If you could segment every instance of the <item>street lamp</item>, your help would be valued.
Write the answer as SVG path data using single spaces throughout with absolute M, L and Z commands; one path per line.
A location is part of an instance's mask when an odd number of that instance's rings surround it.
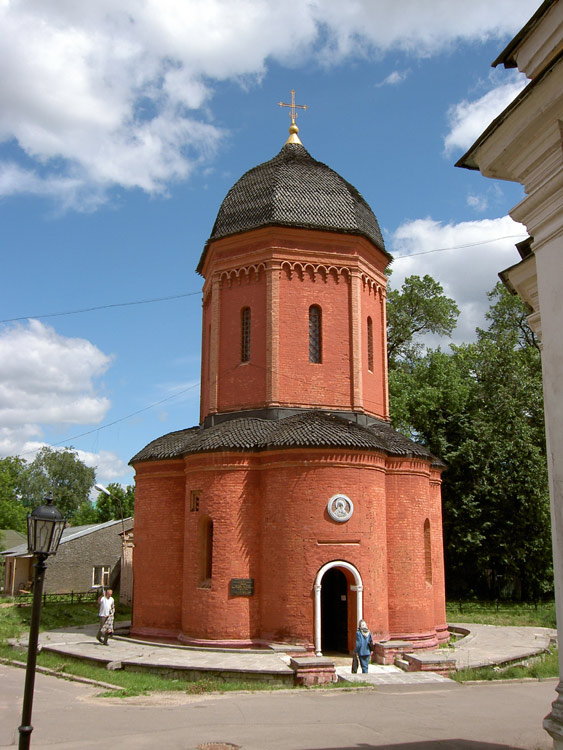
M 97 491 L 102 493 L 118 501 L 120 512 L 122 526 L 122 530 L 123 534 L 125 533 L 124 518 L 121 498 L 117 495 L 112 494 L 104 485 L 98 483 L 93 486 Z
M 45 497 L 45 504 L 40 506 L 27 516 L 28 530 L 28 551 L 37 558 L 34 566 L 33 599 L 28 648 L 28 652 L 22 714 L 22 722 L 19 728 L 19 750 L 27 750 L 30 745 L 30 737 L 33 730 L 31 722 L 39 627 L 43 586 L 46 567 L 46 557 L 56 553 L 66 522 L 59 510 L 52 505 L 53 498 L 51 493 Z

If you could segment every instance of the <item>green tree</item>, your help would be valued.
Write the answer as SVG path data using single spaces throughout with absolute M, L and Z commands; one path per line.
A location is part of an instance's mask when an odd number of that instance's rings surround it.
M 72 526 L 80 526 L 98 523 L 98 518 L 95 505 L 88 500 L 79 505 L 72 518 Z
M 111 483 L 106 487 L 111 494 L 109 495 L 99 491 L 96 503 L 96 514 L 98 522 L 103 522 L 114 519 L 121 519 L 121 510 L 123 513 L 123 518 L 132 517 L 134 513 L 135 487 L 130 485 L 125 487 L 116 483 Z
M 26 531 L 26 524 L 27 508 L 22 504 L 23 489 L 26 484 L 28 465 L 24 460 L 18 457 L 7 457 L 0 459 L 0 529 L 10 529 L 22 532 Z
M 387 322 L 388 356 L 391 369 L 400 362 L 420 355 L 422 346 L 416 338 L 426 334 L 450 335 L 456 326 L 459 310 L 454 300 L 444 295 L 442 286 L 429 275 L 422 277 L 414 275 L 406 278 L 400 290 L 389 289 L 387 296 Z
M 32 508 L 43 503 L 43 499 L 46 493 L 52 492 L 54 497 L 54 503 L 64 516 L 71 522 L 80 505 L 88 501 L 90 491 L 95 481 L 95 469 L 86 466 L 79 458 L 76 452 L 71 448 L 59 451 L 45 446 L 38 453 L 29 466 L 23 500 L 25 505 Z
M 6 457 L 0 459 L 0 499 L 5 500 L 21 500 L 22 494 L 22 489 L 25 484 L 25 477 L 28 470 L 28 466 L 24 459 L 17 457 Z
M 390 372 L 390 394 L 392 421 L 397 427 L 425 445 L 448 465 L 443 477 L 443 495 L 446 577 L 449 595 L 512 595 L 534 600 L 552 589 L 549 507 L 543 414 L 540 354 L 535 336 L 526 323 L 527 311 L 519 299 L 511 296 L 499 283 L 490 295 L 491 306 L 487 317 L 488 329 L 477 331 L 477 342 L 452 348 L 449 353 L 434 350 L 402 362 L 400 367 Z
M 0 529 L 12 530 L 17 531 L 22 533 L 26 533 L 27 527 L 27 510 L 19 501 L 0 499 Z

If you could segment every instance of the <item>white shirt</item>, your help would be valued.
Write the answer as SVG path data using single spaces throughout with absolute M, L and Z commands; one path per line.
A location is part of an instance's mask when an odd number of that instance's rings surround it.
M 106 617 L 110 615 L 111 608 L 114 604 L 114 600 L 112 596 L 108 598 L 104 594 L 99 603 L 99 617 Z

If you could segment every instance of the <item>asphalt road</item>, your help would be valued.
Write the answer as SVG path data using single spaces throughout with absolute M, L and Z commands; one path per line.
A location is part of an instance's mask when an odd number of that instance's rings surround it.
M 78 750 L 85 748 L 111 747 L 117 750 L 193 750 L 206 743 L 230 743 L 244 750 L 399 750 L 503 750 L 510 748 L 542 750 L 552 747 L 551 738 L 542 730 L 542 720 L 555 696 L 556 679 L 537 682 L 425 688 L 385 688 L 364 692 L 318 691 L 287 691 L 191 697 L 180 694 L 120 700 L 96 698 L 97 689 L 38 674 L 36 680 L 31 745 L 34 750 Z M 24 670 L 0 665 L 0 749 L 17 747 L 24 679 Z

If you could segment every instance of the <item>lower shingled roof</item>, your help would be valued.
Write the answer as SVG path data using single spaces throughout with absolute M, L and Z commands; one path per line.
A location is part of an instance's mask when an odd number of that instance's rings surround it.
M 263 451 L 273 449 L 314 447 L 321 448 L 341 448 L 371 450 L 394 456 L 416 456 L 440 464 L 424 446 L 414 442 L 395 430 L 386 422 L 376 421 L 368 426 L 363 426 L 342 417 L 319 411 L 305 411 L 277 420 L 241 416 L 207 428 L 194 427 L 169 433 L 154 440 L 133 457 L 129 463 L 177 458 L 196 453 L 226 451 Z

